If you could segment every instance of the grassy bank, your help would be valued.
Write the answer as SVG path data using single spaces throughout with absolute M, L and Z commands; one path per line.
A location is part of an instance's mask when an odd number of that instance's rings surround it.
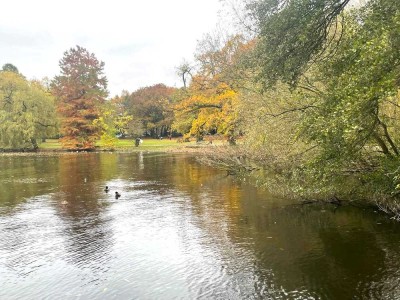
M 111 148 L 104 145 L 99 141 L 96 145 L 100 151 L 105 150 L 128 151 L 151 151 L 174 152 L 188 152 L 197 151 L 205 147 L 209 147 L 214 145 L 221 145 L 225 142 L 221 141 L 216 141 L 211 145 L 207 142 L 196 143 L 195 141 L 181 143 L 175 138 L 170 140 L 168 139 L 147 139 L 143 139 L 143 142 L 136 148 L 134 139 L 118 139 L 115 145 Z M 39 145 L 39 151 L 63 151 L 62 146 L 57 139 L 48 139 Z

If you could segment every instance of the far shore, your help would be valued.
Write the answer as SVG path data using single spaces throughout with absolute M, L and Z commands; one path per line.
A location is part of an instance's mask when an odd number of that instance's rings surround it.
M 118 139 L 114 146 L 110 147 L 104 146 L 99 142 L 96 148 L 90 151 L 81 151 L 66 149 L 62 148 L 61 143 L 56 139 L 47 139 L 46 141 L 39 144 L 39 148 L 35 151 L 25 150 L 17 151 L 19 150 L 0 151 L 0 155 L 11 155 L 26 156 L 32 154 L 62 154 L 82 152 L 138 152 L 142 151 L 147 152 L 159 152 L 182 153 L 201 153 L 206 149 L 227 144 L 224 140 L 206 140 L 199 142 L 194 141 L 184 142 L 177 138 L 167 139 L 161 139 L 145 138 L 141 144 L 136 148 L 134 139 Z

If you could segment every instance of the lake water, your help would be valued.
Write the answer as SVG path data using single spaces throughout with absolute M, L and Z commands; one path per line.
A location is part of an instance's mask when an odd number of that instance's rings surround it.
M 0 156 L 0 299 L 345 299 L 400 299 L 400 224 L 373 210 L 329 205 L 302 205 L 275 197 L 244 182 L 239 181 L 223 172 L 197 163 L 194 156 L 179 154 L 135 153 L 79 153 L 50 156 Z M 114 191 L 120 192 L 122 196 L 115 200 Z M 104 192 L 105 185 L 112 190 L 108 193 Z

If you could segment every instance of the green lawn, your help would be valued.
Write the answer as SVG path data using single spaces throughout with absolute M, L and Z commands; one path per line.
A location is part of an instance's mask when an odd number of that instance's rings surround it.
M 46 142 L 40 143 L 39 145 L 39 149 L 52 150 L 57 150 L 62 148 L 60 143 L 59 143 L 58 139 L 46 139 Z
M 168 140 L 170 139 L 165 139 L 161 140 L 148 138 L 150 139 L 143 139 L 143 143 L 142 143 L 137 147 L 135 147 L 135 139 L 119 139 L 116 144 L 113 148 L 116 150 L 120 150 L 157 151 L 164 151 L 174 149 L 184 148 L 189 146 L 196 146 L 196 142 L 178 143 L 176 139 Z M 39 149 L 48 150 L 57 150 L 62 149 L 61 145 L 57 139 L 47 139 L 46 142 L 39 144 Z M 96 145 L 100 150 L 104 150 L 108 148 L 105 148 L 100 141 Z
M 148 138 L 150 139 L 143 139 L 143 142 L 136 148 L 134 139 L 119 139 L 117 143 L 114 148 L 117 150 L 127 149 L 132 150 L 159 151 L 164 151 L 172 148 L 176 148 L 183 147 L 183 143 L 178 143 L 176 139 L 168 140 L 170 139 L 165 139 L 161 140 Z M 96 145 L 103 149 L 103 147 L 100 142 Z M 191 143 L 185 143 L 185 147 L 188 144 L 193 144 Z

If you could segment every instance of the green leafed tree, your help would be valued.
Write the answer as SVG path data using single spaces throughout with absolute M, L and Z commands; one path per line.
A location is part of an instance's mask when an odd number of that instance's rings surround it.
M 116 144 L 118 139 L 117 137 L 124 136 L 128 134 L 129 123 L 131 122 L 133 118 L 125 113 L 118 113 L 117 104 L 113 101 L 106 101 L 101 109 L 101 113 L 98 119 L 96 119 L 93 123 L 101 128 L 101 136 L 100 141 L 102 145 L 108 148 L 114 148 Z
M 306 71 L 310 64 L 318 60 L 325 51 L 326 47 L 330 44 L 330 31 L 333 26 L 339 28 L 340 19 L 339 15 L 351 0 L 257 0 L 248 4 L 249 11 L 255 19 L 258 26 L 259 35 L 258 54 L 261 59 L 259 64 L 261 73 L 258 79 L 266 86 L 272 86 L 276 81 L 281 80 L 294 86 L 300 75 Z
M 7 63 L 3 65 L 2 70 L 2 71 L 6 71 L 10 72 L 19 73 L 18 68 L 12 64 L 11 63 Z
M 312 169 L 316 179 L 337 177 L 346 178 L 354 178 L 356 173 L 361 187 L 358 193 L 379 202 L 383 199 L 389 199 L 390 204 L 400 191 L 398 166 L 399 158 L 400 128 L 399 124 L 400 52 L 400 12 L 397 1 L 389 0 L 371 0 L 365 6 L 344 15 L 345 30 L 333 56 L 328 60 L 318 65 L 318 71 L 324 84 L 324 93 L 318 97 L 316 104 L 319 108 L 309 111 L 304 118 L 301 133 L 310 143 L 318 145 L 319 151 Z M 353 181 L 353 189 L 357 186 Z
M 370 0 L 359 6 L 344 9 L 349 3 L 343 0 L 321 1 L 302 0 L 282 1 L 261 0 L 253 3 L 253 11 L 257 16 L 259 28 L 258 44 L 255 53 L 254 69 L 256 82 L 263 84 L 266 97 L 253 97 L 243 100 L 261 104 L 253 111 L 261 115 L 263 120 L 254 136 L 264 139 L 262 145 L 272 145 L 271 134 L 278 124 L 292 129 L 293 134 L 285 135 L 284 139 L 291 137 L 288 144 L 294 151 L 287 153 L 293 157 L 283 157 L 290 163 L 279 168 L 290 180 L 290 185 L 299 194 L 314 197 L 330 197 L 334 195 L 372 200 L 400 215 L 400 208 L 395 205 L 400 193 L 399 149 L 400 137 L 399 115 L 400 61 L 400 10 L 397 0 Z M 273 154 L 273 147 L 266 147 L 265 154 Z M 279 151 L 277 158 L 281 161 L 283 151 Z M 255 141 L 249 141 L 254 146 Z
M 38 149 L 37 140 L 43 138 L 54 135 L 57 131 L 57 121 L 54 97 L 46 91 L 40 83 L 35 81 L 28 81 L 20 75 L 12 71 L 4 71 L 0 73 L 0 149 L 9 149 L 13 150 L 30 149 Z
M 99 61 L 94 54 L 82 47 L 77 46 L 65 52 L 63 57 L 60 61 L 61 74 L 55 77 L 52 85 L 52 89 L 58 100 L 58 111 L 61 116 L 61 131 L 62 137 L 61 142 L 64 148 L 68 149 L 85 150 L 93 149 L 95 146 L 95 142 L 99 137 L 101 133 L 101 129 L 92 122 L 100 116 L 100 107 L 104 102 L 105 98 L 108 94 L 107 89 L 107 80 L 104 74 L 104 62 Z

